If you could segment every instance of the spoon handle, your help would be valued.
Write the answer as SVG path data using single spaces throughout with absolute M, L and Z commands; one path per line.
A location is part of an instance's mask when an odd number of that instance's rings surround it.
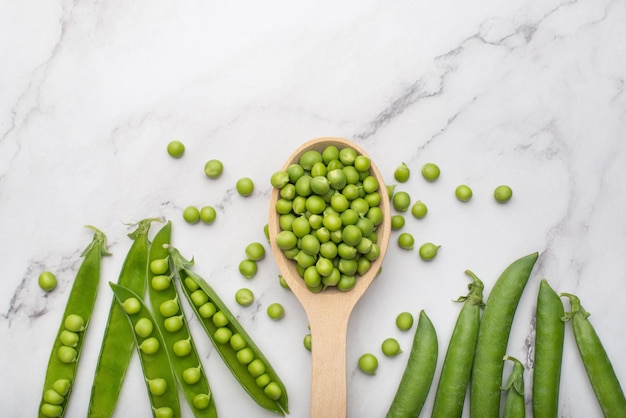
M 347 414 L 346 341 L 349 315 L 337 315 L 336 310 L 327 309 L 311 315 L 312 355 L 311 405 L 311 418 L 345 418 Z

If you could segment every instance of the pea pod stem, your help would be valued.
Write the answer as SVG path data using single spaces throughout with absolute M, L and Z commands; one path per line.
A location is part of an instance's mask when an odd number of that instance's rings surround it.
M 578 297 L 570 293 L 561 293 L 560 296 L 569 298 L 571 310 L 562 317 L 563 321 L 571 321 L 574 336 L 579 353 L 595 395 L 605 417 L 610 418 L 624 417 L 626 409 L 626 398 L 608 355 L 602 343 L 593 326 L 588 319 L 590 314 L 583 308 Z
M 533 417 L 538 418 L 556 418 L 558 414 L 559 392 L 563 350 L 565 324 L 561 319 L 564 315 L 564 309 L 563 304 L 558 295 L 550 286 L 546 280 L 542 278 L 537 299 L 535 329 L 535 343 L 532 399 Z
M 481 321 L 476 348 L 470 386 L 470 418 L 495 417 L 499 415 L 501 395 L 500 385 L 502 380 L 503 366 L 502 360 L 506 351 L 510 332 L 517 306 L 527 283 L 538 256 L 536 252 L 519 259 L 510 264 L 502 273 L 496 281 L 488 297 Z
M 502 390 L 506 391 L 506 399 L 503 414 L 503 418 L 525 418 L 524 377 L 523 375 L 524 369 L 523 365 L 517 358 L 510 356 L 504 356 L 503 361 L 509 360 L 513 362 L 513 368 L 505 384 L 503 385 Z
M 39 406 L 39 417 L 51 416 L 50 411 L 59 412 L 58 416 L 63 417 L 73 388 L 80 356 L 95 303 L 99 284 L 101 257 L 109 254 L 106 248 L 106 237 L 103 232 L 92 226 L 88 226 L 94 233 L 92 241 L 80 255 L 84 258 L 77 273 L 63 314 L 63 318 L 52 348 L 43 388 L 44 395 Z M 74 346 L 70 349 L 64 345 L 61 339 L 61 335 L 66 329 L 66 319 L 70 316 L 81 319 L 83 324 L 77 332 L 78 338 Z M 46 392 L 54 388 L 59 381 L 68 382 L 68 386 L 62 395 L 62 401 L 54 408 L 44 399 Z M 62 351 L 73 353 L 72 357 L 61 356 Z
M 112 299 L 93 382 L 88 412 L 88 417 L 110 417 L 114 412 L 124 379 L 134 348 L 133 332 L 128 326 L 125 314 L 113 295 Z M 139 221 L 135 230 L 127 235 L 134 241 L 124 261 L 118 280 L 118 284 L 127 287 L 139 295 L 144 295 L 145 289 L 148 257 L 150 245 L 148 235 L 151 223 L 157 219 L 152 218 Z
M 480 310 L 484 305 L 482 297 L 484 285 L 480 279 L 473 273 L 467 269 L 466 274 L 472 278 L 473 282 L 468 285 L 469 289 L 468 295 L 457 298 L 457 302 L 462 302 L 463 306 L 458 316 L 448 347 L 444 361 L 435 397 L 432 414 L 432 418 L 448 418 L 461 417 L 471 373 L 480 323 Z
M 422 410 L 431 386 L 436 367 L 438 355 L 438 344 L 435 328 L 423 309 L 420 313 L 418 323 L 406 367 L 393 400 L 385 418 L 404 418 L 417 417 Z

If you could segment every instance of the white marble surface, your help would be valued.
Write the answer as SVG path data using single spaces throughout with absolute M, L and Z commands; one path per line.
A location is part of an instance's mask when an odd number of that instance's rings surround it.
M 352 314 L 348 339 L 348 408 L 350 417 L 384 417 L 405 365 L 412 334 L 397 331 L 393 321 L 398 312 L 426 310 L 439 333 L 441 364 L 459 307 L 450 300 L 465 292 L 467 267 L 480 275 L 488 288 L 512 260 L 537 250 L 541 255 L 515 316 L 508 351 L 531 367 L 532 320 L 539 280 L 545 276 L 557 291 L 577 292 L 588 311 L 622 382 L 626 382 L 626 339 L 621 305 L 626 288 L 626 200 L 623 183 L 626 176 L 626 51 L 625 0 L 486 1 L 471 5 L 457 1 L 233 2 L 2 0 L 0 6 L 0 258 L 3 267 L 0 306 L 2 388 L 0 406 L 22 418 L 36 415 L 47 359 L 82 251 L 92 236 L 82 225 L 92 224 L 106 232 L 112 256 L 104 260 L 99 296 L 67 417 L 85 417 L 95 363 L 111 297 L 107 282 L 116 280 L 130 242 L 126 223 L 158 215 L 174 221 L 173 243 L 185 254 L 196 258 L 196 270 L 222 294 L 273 363 L 289 389 L 291 417 L 309 416 L 310 355 L 300 344 L 308 323 L 294 297 L 276 284 L 278 271 L 271 257 L 261 261 L 259 275 L 249 282 L 236 271 L 246 243 L 263 239 L 269 200 L 269 176 L 301 142 L 319 136 L 345 136 L 366 148 L 391 183 L 394 168 L 404 160 L 415 173 L 402 188 L 428 204 L 431 211 L 423 221 L 407 218 L 406 228 L 419 242 L 432 241 L 443 245 L 437 259 L 429 264 L 392 244 L 381 275 Z M 249 401 L 194 322 L 197 337 L 221 417 L 271 416 Z M 560 405 L 563 418 L 601 416 L 569 331 L 566 336 Z M 132 363 L 115 416 L 150 416 L 137 360 Z M 219 215 L 215 225 L 186 225 L 181 218 L 181 209 L 188 205 L 215 204 Z M 367 376 L 356 369 L 356 359 L 364 352 L 375 352 L 381 361 L 377 376 Z M 212 182 L 202 174 L 205 160 L 219 157 L 227 167 L 221 179 Z M 258 297 L 253 307 L 237 308 L 231 296 L 241 286 L 250 286 Z M 379 346 L 385 337 L 397 337 L 406 353 L 394 359 L 383 358 Z M 45 269 L 57 273 L 59 287 L 47 296 L 37 287 L 37 275 Z M 427 160 L 441 165 L 440 181 L 429 185 L 416 173 Z M 234 182 L 241 176 L 253 177 L 258 188 L 247 200 L 234 193 Z M 496 205 L 490 193 L 501 182 L 513 186 L 515 196 L 507 205 Z M 182 139 L 188 150 L 181 160 L 170 159 L 164 148 L 171 139 Z M 284 304 L 287 314 L 281 322 L 270 321 L 263 310 L 274 300 Z M 462 182 L 473 186 L 474 199 L 466 205 L 454 199 L 454 188 Z M 422 415 L 429 415 L 437 377 Z M 532 371 L 527 369 L 527 390 Z

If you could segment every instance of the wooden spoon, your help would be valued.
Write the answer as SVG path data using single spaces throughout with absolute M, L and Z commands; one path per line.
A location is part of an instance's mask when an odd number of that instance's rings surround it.
M 335 288 L 328 288 L 319 293 L 314 293 L 307 289 L 303 279 L 298 275 L 295 262 L 286 258 L 282 251 L 276 246 L 275 237 L 280 231 L 278 215 L 274 207 L 279 197 L 279 190 L 274 188 L 271 195 L 269 221 L 269 229 L 271 248 L 280 271 L 289 287 L 304 309 L 308 317 L 312 338 L 311 418 L 347 417 L 346 341 L 349 317 L 354 307 L 377 275 L 384 257 L 390 237 L 390 201 L 381 175 L 372 161 L 371 171 L 378 181 L 381 198 L 380 207 L 383 214 L 383 222 L 376 228 L 381 255 L 372 263 L 369 271 L 357 278 L 355 287 L 343 293 Z M 349 140 L 340 138 L 318 138 L 305 143 L 292 154 L 282 168 L 284 170 L 292 163 L 297 163 L 301 155 L 306 151 L 312 149 L 322 152 L 326 146 L 333 145 L 339 148 L 351 147 L 362 155 L 367 155 L 365 151 Z

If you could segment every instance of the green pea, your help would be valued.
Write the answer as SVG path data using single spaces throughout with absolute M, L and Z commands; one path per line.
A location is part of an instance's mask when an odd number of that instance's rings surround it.
M 207 409 L 210 403 L 210 396 L 206 394 L 199 394 L 194 397 L 193 402 L 194 406 L 198 409 Z
M 402 331 L 407 331 L 411 329 L 413 324 L 414 319 L 412 314 L 408 312 L 403 312 L 399 314 L 398 314 L 396 318 L 396 327 Z
M 394 194 L 395 188 L 398 186 L 396 185 L 386 185 L 386 189 L 388 196 L 389 200 L 391 201 Z
M 189 277 L 187 277 L 184 281 L 186 287 L 192 292 L 199 289 L 200 288 L 198 284 L 193 278 Z
M 367 374 L 371 375 L 375 375 L 378 367 L 378 360 L 375 355 L 370 353 L 366 353 L 361 355 L 358 361 L 358 366 L 361 371 Z
M 176 341 L 173 345 L 173 351 L 176 356 L 180 357 L 184 357 L 190 354 L 192 347 L 190 339 L 183 339 Z
M 139 349 L 144 353 L 149 355 L 157 353 L 160 347 L 160 344 L 157 338 L 153 337 L 150 337 L 146 339 L 139 345 Z
M 308 334 L 306 334 L 303 340 L 303 344 L 306 350 L 311 351 L 312 347 L 312 337 L 310 333 Z
M 203 206 L 200 210 L 200 217 L 201 221 L 205 224 L 211 224 L 215 221 L 216 217 L 216 211 L 214 207 L 213 206 L 207 205 L 208 206 Z
M 231 337 L 229 342 L 232 349 L 236 351 L 237 352 L 241 350 L 247 346 L 247 342 L 246 341 L 242 335 L 238 333 L 234 333 Z
M 470 187 L 466 185 L 460 185 L 455 189 L 455 194 L 458 200 L 465 202 L 469 201 L 472 197 L 473 193 Z
M 303 236 L 300 243 L 301 250 L 307 254 L 311 256 L 315 256 L 319 253 L 320 249 L 320 244 L 319 240 L 315 236 L 311 234 L 306 234 L 308 235 Z
M 191 224 L 195 224 L 199 222 L 200 218 L 200 212 L 197 207 L 193 206 L 187 206 L 183 211 L 183 218 L 187 223 Z
M 508 186 L 504 185 L 500 185 L 495 188 L 494 193 L 494 197 L 496 201 L 500 203 L 504 203 L 508 202 L 511 198 L 513 194 L 513 193 L 512 189 Z
M 380 207 L 371 207 L 368 211 L 366 215 L 367 218 L 372 221 L 372 223 L 376 226 L 380 225 L 382 223 L 383 219 L 383 215 L 382 211 Z
M 354 163 L 354 165 L 357 170 L 361 172 L 366 172 L 370 169 L 371 165 L 371 161 L 369 157 L 363 155 L 359 155 L 355 158 Z
M 324 286 L 336 286 L 339 282 L 341 278 L 341 273 L 338 268 L 333 268 L 333 269 L 329 275 L 322 278 L 322 282 Z
M 400 192 L 395 193 L 392 198 L 392 202 L 394 209 L 400 212 L 406 212 L 410 206 L 411 200 L 410 196 L 407 192 L 403 191 L 398 191 Z
M 354 164 L 355 161 L 357 156 L 358 156 L 356 150 L 350 147 L 346 147 L 339 150 L 339 161 L 346 166 L 350 166 Z
M 150 379 L 148 382 L 150 392 L 154 395 L 159 396 L 160 396 L 166 393 L 167 389 L 167 382 L 165 379 L 159 378 L 155 378 L 157 379 Z
M 44 402 L 55 405 L 60 405 L 64 402 L 65 398 L 63 395 L 61 395 L 54 390 L 53 389 L 49 389 L 44 392 L 43 398 Z
M 425 217 L 428 211 L 427 205 L 422 202 L 423 201 L 417 200 L 413 205 L 411 209 L 412 215 L 417 219 L 421 219 Z
M 280 286 L 285 289 L 289 289 L 289 286 L 286 281 L 282 275 L 278 275 L 279 283 Z
M 313 150 L 307 150 L 301 155 L 299 159 L 299 163 L 305 171 L 310 171 L 315 164 L 323 161 L 322 155 L 319 151 Z
M 180 308 L 177 300 L 175 299 L 170 299 L 172 300 L 167 300 L 161 303 L 159 307 L 159 311 L 163 316 L 167 318 L 175 315 L 179 312 Z
M 403 162 L 402 161 L 401 165 L 396 168 L 394 172 L 394 176 L 395 180 L 401 183 L 405 182 L 409 179 L 410 175 L 410 170 L 408 166 Z
M 174 414 L 173 410 L 169 407 L 161 407 L 154 409 L 154 414 L 155 418 L 173 418 Z
M 272 381 L 264 388 L 264 392 L 270 399 L 275 400 L 279 399 L 282 395 L 282 390 L 279 384 L 273 381 Z
M 289 250 L 293 248 L 297 245 L 297 241 L 298 239 L 294 232 L 286 230 L 283 230 L 276 235 L 275 240 L 277 246 L 282 250 Z M 295 223 L 297 219 L 292 222 Z
M 236 357 L 240 364 L 246 365 L 253 361 L 255 356 L 253 351 L 250 347 L 246 347 L 242 349 L 238 351 L 237 350 Z
M 284 309 L 282 305 L 278 303 L 273 303 L 268 306 L 267 311 L 268 316 L 272 319 L 277 320 L 278 320 L 284 317 Z
M 359 275 L 363 275 L 369 270 L 371 266 L 371 262 L 369 260 L 364 257 L 359 257 L 357 260 L 357 272 Z
M 48 403 L 44 403 L 41 407 L 41 412 L 44 416 L 49 417 L 59 417 L 61 416 L 63 412 L 63 408 L 61 406 Z
M 204 170 L 206 176 L 212 179 L 219 178 L 223 171 L 223 163 L 216 159 L 211 159 L 205 163 Z
M 67 330 L 64 330 L 60 333 L 59 338 L 62 344 L 66 346 L 73 347 L 74 347 L 78 344 L 79 340 L 79 336 L 76 332 L 70 331 L 66 329 Z
M 183 143 L 181 141 L 177 140 L 173 140 L 168 143 L 167 147 L 167 151 L 170 156 L 174 158 L 178 158 L 182 157 L 185 151 L 185 147 Z
M 339 150 L 336 146 L 332 145 L 327 145 L 322 152 L 323 162 L 328 165 L 331 161 L 334 161 L 339 159 Z
M 324 217 L 319 214 L 314 214 L 312 213 L 309 217 L 309 223 L 312 229 L 316 232 L 319 228 L 323 227 L 323 218 Z
M 169 268 L 169 262 L 167 258 L 160 258 L 158 259 L 152 260 L 150 263 L 150 270 L 153 274 L 158 275 L 162 275 L 168 272 Z
M 322 196 L 329 192 L 330 188 L 330 183 L 326 177 L 325 178 L 325 174 L 312 177 L 310 184 L 311 191 L 317 195 Z
M 342 274 L 341 275 L 339 281 L 337 284 L 337 289 L 341 291 L 346 291 L 350 290 L 355 287 L 356 282 L 356 278 L 354 275 Z
M 214 338 L 218 343 L 223 344 L 228 343 L 233 333 L 232 332 L 228 327 L 224 326 L 217 328 L 217 329 L 214 334 Z
M 384 355 L 388 357 L 393 357 L 402 353 L 402 351 L 399 344 L 397 340 L 393 338 L 388 338 L 384 340 L 382 344 L 381 349 Z
M 330 170 L 327 174 L 327 178 L 329 182 L 331 188 L 335 190 L 340 190 L 345 187 L 347 183 L 347 179 L 345 174 L 342 169 L 336 169 Z
M 57 284 L 57 280 L 56 276 L 52 273 L 48 271 L 43 271 L 38 277 L 38 283 L 41 289 L 48 292 L 56 288 Z
M 183 377 L 184 382 L 190 385 L 192 385 L 196 383 L 200 380 L 202 374 L 201 369 L 200 367 L 191 367 L 184 370 L 182 375 Z
M 254 295 L 252 291 L 250 289 L 246 288 L 242 288 L 237 291 L 235 295 L 235 299 L 238 304 L 242 306 L 248 306 L 252 304 L 254 300 Z
M 75 314 L 71 314 L 66 317 L 64 322 L 64 326 L 67 330 L 75 332 L 82 332 L 85 328 L 85 323 L 84 318 L 79 315 Z
M 153 277 L 151 281 L 151 285 L 154 290 L 160 291 L 168 289 L 170 287 L 171 281 L 170 277 L 166 275 L 158 275 Z
M 266 369 L 264 362 L 260 359 L 257 358 L 248 364 L 248 370 L 251 375 L 256 378 L 260 376 L 265 373 Z
M 244 177 L 239 179 L 236 184 L 236 189 L 239 194 L 244 197 L 248 197 L 249 196 L 253 193 L 254 189 L 254 184 L 252 180 L 248 177 Z
M 181 316 L 173 316 L 165 319 L 164 322 L 164 327 L 168 332 L 173 333 L 178 331 L 182 328 L 183 324 L 182 314 Z
M 336 193 L 331 197 L 330 204 L 332 209 L 339 213 L 341 213 L 347 209 L 349 209 L 348 208 L 350 204 L 349 199 L 342 193 Z
M 307 198 L 305 203 L 305 207 L 307 211 L 313 214 L 319 214 L 323 212 L 326 207 L 326 203 L 323 198 L 317 195 L 312 195 Z
M 239 266 L 239 270 L 242 275 L 247 279 L 251 279 L 256 275 L 257 271 L 257 264 L 254 260 L 245 259 L 240 262 Z
M 69 391 L 71 384 L 69 380 L 67 379 L 57 379 L 52 385 L 52 389 L 56 392 L 62 396 L 66 396 Z
M 245 253 L 247 258 L 254 261 L 258 261 L 262 260 L 265 256 L 265 248 L 260 242 L 254 242 L 247 245 L 245 249 Z
M 322 276 L 326 276 L 330 275 L 333 269 L 334 268 L 333 263 L 330 259 L 324 257 L 320 257 L 316 263 L 314 268 L 315 268 L 318 273 Z
M 58 348 L 57 355 L 58 359 L 63 363 L 72 363 L 77 360 L 77 352 L 75 348 L 63 345 Z
M 203 290 L 199 289 L 193 292 L 192 292 L 190 296 L 192 301 L 194 305 L 199 307 L 200 306 L 208 302 L 209 298 L 207 294 L 203 291 Z
M 421 245 L 419 249 L 419 254 L 421 258 L 425 261 L 429 261 L 435 258 L 437 255 L 440 245 L 436 245 L 432 243 L 428 242 Z
M 440 168 L 434 163 L 429 162 L 423 165 L 421 172 L 424 179 L 430 182 L 436 181 L 439 178 L 440 174 Z
M 263 388 L 268 385 L 271 381 L 271 377 L 268 373 L 264 373 L 256 378 L 255 382 L 258 387 Z
M 270 182 L 273 187 L 281 189 L 282 188 L 289 183 L 289 174 L 285 171 L 280 170 L 282 171 L 277 171 L 273 173 L 270 179 Z
M 403 215 L 397 214 L 391 216 L 391 228 L 394 230 L 398 230 L 403 228 L 405 224 L 405 219 Z
M 405 233 L 401 233 L 398 237 L 398 246 L 403 249 L 409 250 L 413 249 L 414 243 L 415 241 L 413 236 L 409 233 L 403 232 Z
M 140 318 L 136 323 L 134 328 L 137 335 L 138 335 L 143 338 L 146 338 L 152 334 L 153 330 L 153 324 L 151 320 L 147 318 Z
M 222 311 L 218 311 L 213 315 L 212 320 L 215 326 L 218 327 L 222 327 L 226 326 L 229 322 L 229 321 L 227 317 Z

